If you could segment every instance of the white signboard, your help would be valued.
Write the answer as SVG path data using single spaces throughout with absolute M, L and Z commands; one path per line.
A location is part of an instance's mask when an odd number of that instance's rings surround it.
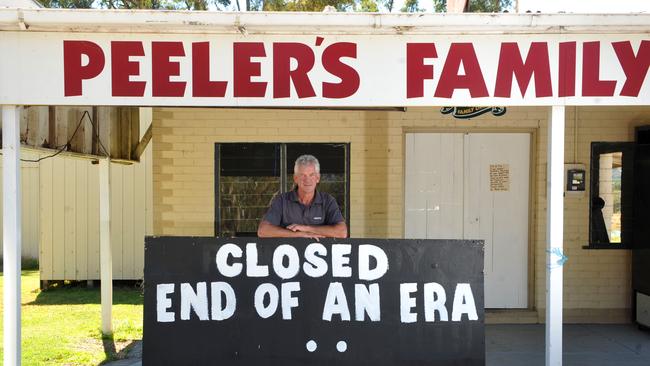
M 0 47 L 0 104 L 190 106 L 437 106 L 461 105 L 484 106 L 553 105 L 650 105 L 650 82 L 647 75 L 650 64 L 650 38 L 646 35 L 585 35 L 387 36 L 277 36 L 107 34 L 3 32 Z

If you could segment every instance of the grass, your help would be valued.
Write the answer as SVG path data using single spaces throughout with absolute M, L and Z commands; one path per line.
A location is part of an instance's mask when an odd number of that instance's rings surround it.
M 22 274 L 21 291 L 22 365 L 97 365 L 104 362 L 122 358 L 134 340 L 142 339 L 143 310 L 142 306 L 143 298 L 141 289 L 133 287 L 114 287 L 113 326 L 114 333 L 110 336 L 102 337 L 101 330 L 100 288 L 86 288 L 85 284 L 68 283 L 50 288 L 44 291 L 39 290 L 39 272 L 35 270 L 24 270 Z M 3 297 L 4 275 L 0 279 L 0 301 Z M 2 353 L 2 332 L 0 332 L 0 357 Z

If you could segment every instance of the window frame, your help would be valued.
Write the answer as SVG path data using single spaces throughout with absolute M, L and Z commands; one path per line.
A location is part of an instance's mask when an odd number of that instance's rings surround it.
M 349 233 L 350 227 L 350 205 L 351 201 L 350 196 L 350 156 L 351 144 L 348 142 L 257 142 L 252 141 L 248 142 L 214 142 L 214 176 L 215 208 L 213 229 L 215 237 L 220 237 L 221 233 L 220 229 L 221 217 L 221 196 L 219 187 L 221 175 L 220 147 L 225 144 L 263 144 L 278 145 L 280 152 L 279 158 L 280 160 L 280 193 L 286 192 L 287 180 L 286 182 L 287 172 L 293 169 L 293 165 L 289 166 L 286 161 L 287 157 L 287 145 L 296 144 L 331 145 L 344 145 L 345 186 L 345 209 L 342 213 L 344 217 Z
M 589 211 L 588 236 L 589 244 L 582 249 L 631 249 L 634 238 L 634 207 L 633 203 L 634 197 L 634 142 L 610 142 L 592 141 L 591 146 L 590 169 Z M 592 229 L 593 223 L 593 199 L 595 194 L 600 191 L 600 154 L 622 152 L 621 191 L 621 243 L 598 243 L 593 240 L 594 233 Z

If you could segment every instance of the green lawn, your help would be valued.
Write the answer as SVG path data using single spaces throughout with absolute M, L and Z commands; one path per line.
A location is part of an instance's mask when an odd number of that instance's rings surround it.
M 22 271 L 22 365 L 93 365 L 123 357 L 128 346 L 135 340 L 142 339 L 143 296 L 139 288 L 114 287 L 113 327 L 114 333 L 112 337 L 102 338 L 100 329 L 101 325 L 100 292 L 99 288 L 88 289 L 83 285 L 66 285 L 49 289 L 45 291 L 39 291 L 39 272 L 34 270 Z M 0 274 L 0 301 L 3 297 L 4 277 Z M 2 355 L 2 334 L 0 330 L 0 355 Z M 2 311 L 0 307 L 0 319 L 2 319 Z

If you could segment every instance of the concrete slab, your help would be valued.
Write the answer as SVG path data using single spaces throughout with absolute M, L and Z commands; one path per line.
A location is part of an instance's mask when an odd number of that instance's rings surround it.
M 565 324 L 563 328 L 563 364 L 569 366 L 650 366 L 650 331 L 643 331 L 631 324 L 608 324 L 604 325 L 586 324 Z M 545 357 L 545 328 L 543 324 L 494 324 L 486 326 L 486 366 L 531 366 L 544 365 Z M 125 359 L 105 364 L 105 366 L 142 366 L 140 342 L 129 353 Z
M 563 364 L 574 366 L 650 366 L 650 332 L 642 331 L 632 324 L 614 325 L 597 325 L 565 324 L 563 328 Z M 545 329 L 543 324 L 518 325 L 486 325 L 486 365 L 491 366 L 529 366 L 544 365 L 545 357 Z

